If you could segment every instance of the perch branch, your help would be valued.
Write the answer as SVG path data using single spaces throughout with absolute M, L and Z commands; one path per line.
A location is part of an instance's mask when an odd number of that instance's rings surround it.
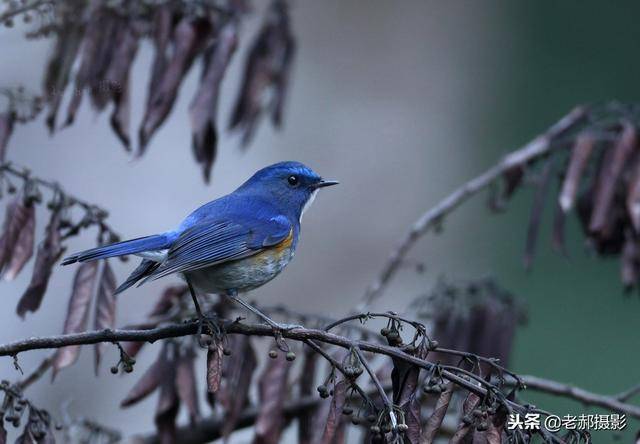
M 0 345 L 0 356 L 15 356 L 19 353 L 32 350 L 59 348 L 70 345 L 84 345 L 104 342 L 133 341 L 152 342 L 162 339 L 181 337 L 195 334 L 197 330 L 197 322 L 186 322 L 179 324 L 173 324 L 145 330 L 110 330 L 90 331 L 82 333 L 31 338 Z M 313 340 L 341 347 L 347 350 L 354 348 L 398 359 L 427 370 L 432 370 L 435 364 L 408 354 L 397 348 L 377 343 L 351 339 L 316 329 L 298 328 L 282 332 L 282 337 L 301 342 Z M 613 397 L 598 395 L 579 389 L 567 390 L 565 385 L 532 377 L 521 378 L 527 386 L 534 389 L 569 398 L 588 404 L 596 405 L 640 419 L 640 407 L 620 402 Z M 272 337 L 274 333 L 271 327 L 261 324 L 245 324 L 237 322 L 229 322 L 225 327 L 227 333 L 253 336 Z M 488 389 L 480 386 L 466 378 L 443 369 L 440 374 L 445 379 L 481 397 L 487 395 Z M 519 412 L 523 412 L 527 409 L 513 401 L 507 401 L 510 407 Z
M 553 146 L 552 141 L 559 136 L 571 129 L 586 117 L 588 110 L 584 107 L 577 107 L 543 133 L 516 151 L 509 154 L 498 163 L 480 175 L 461 186 L 419 217 L 413 224 L 407 233 L 394 249 L 376 278 L 369 286 L 357 311 L 364 311 L 372 302 L 378 298 L 400 267 L 407 253 L 419 239 L 446 216 L 471 197 L 484 189 L 510 169 L 527 163 L 548 153 Z

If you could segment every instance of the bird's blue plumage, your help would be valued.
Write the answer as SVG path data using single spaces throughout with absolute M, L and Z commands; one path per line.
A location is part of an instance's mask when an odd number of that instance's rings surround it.
M 130 254 L 137 254 L 145 258 L 140 265 L 117 291 L 122 291 L 138 281 L 142 283 L 176 273 L 180 274 L 191 280 L 205 292 L 240 291 L 255 288 L 272 279 L 283 269 L 292 257 L 299 239 L 301 216 L 319 188 L 335 183 L 325 181 L 309 168 L 298 162 L 282 162 L 262 169 L 257 172 L 234 192 L 201 206 L 186 217 L 176 230 L 88 250 L 68 257 L 62 263 L 67 264 Z

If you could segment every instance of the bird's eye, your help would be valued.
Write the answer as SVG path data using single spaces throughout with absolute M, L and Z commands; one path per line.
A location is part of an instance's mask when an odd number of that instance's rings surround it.
M 298 185 L 299 184 L 299 180 L 298 176 L 294 175 L 290 175 L 287 180 L 290 186 L 294 187 Z

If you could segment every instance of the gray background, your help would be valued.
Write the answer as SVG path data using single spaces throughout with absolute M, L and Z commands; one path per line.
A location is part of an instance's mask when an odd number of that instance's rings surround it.
M 301 243 L 295 260 L 279 278 L 250 296 L 266 304 L 284 302 L 296 309 L 338 316 L 355 306 L 396 242 L 418 215 L 459 184 L 491 165 L 499 156 L 529 140 L 577 103 L 613 98 L 637 101 L 639 77 L 637 3 L 616 2 L 615 7 L 593 2 L 527 2 L 323 1 L 299 0 L 291 10 L 298 47 L 283 132 L 262 125 L 249 151 L 242 153 L 234 136 L 223 134 L 211 186 L 204 186 L 191 154 L 187 108 L 196 87 L 199 69 L 190 72 L 171 117 L 155 136 L 143 160 L 130 160 L 108 127 L 108 112 L 97 116 L 85 102 L 74 126 L 49 137 L 41 120 L 18 128 L 10 144 L 8 158 L 110 210 L 109 222 L 126 238 L 167 230 L 198 205 L 233 190 L 257 169 L 285 158 L 305 162 L 325 177 L 340 179 L 341 185 L 323 192 L 305 218 Z M 429 288 L 436 276 L 472 277 L 492 273 L 530 305 L 530 325 L 518 333 L 513 369 L 573 383 L 592 390 L 613 393 L 637 382 L 637 297 L 623 298 L 615 260 L 604 263 L 583 257 L 577 228 L 573 226 L 571 263 L 552 255 L 544 240 L 532 274 L 523 272 L 520 259 L 531 195 L 522 192 L 506 215 L 492 216 L 483 208 L 483 195 L 451 217 L 442 235 L 423 240 L 409 255 L 429 265 L 426 276 L 402 270 L 376 308 L 401 310 L 409 299 Z M 71 413 L 90 416 L 128 433 L 152 430 L 153 398 L 126 412 L 116 406 L 141 372 L 122 377 L 92 375 L 92 351 L 87 348 L 76 365 L 62 372 L 53 386 L 46 378 L 30 389 L 29 397 L 56 412 L 63 401 L 72 400 Z M 30 266 L 14 283 L 1 283 L 0 294 L 5 308 L 0 315 L 0 342 L 31 336 L 58 333 L 62 329 L 74 268 L 57 269 L 40 312 L 21 322 L 13 310 L 29 278 Z M 25 41 L 21 27 L 0 30 L 0 84 L 39 88 L 50 41 Z M 220 119 L 224 126 L 239 83 L 246 45 L 258 28 L 264 3 L 257 2 L 257 10 L 242 29 L 242 46 L 224 80 Z M 118 311 L 118 325 L 140 320 L 169 279 L 121 294 Z M 135 64 L 133 80 L 133 119 L 135 131 L 143 110 L 151 53 L 148 43 L 142 47 Z M 533 395 L 531 400 L 559 413 L 584 413 L 581 405 Z M 20 355 L 20 363 L 28 372 L 45 354 L 34 352 Z M 94 246 L 93 233 L 71 241 L 70 251 Z M 0 378 L 18 378 L 10 359 L 0 360 Z M 155 356 L 154 345 L 141 355 L 137 369 L 144 369 Z M 133 265 L 113 263 L 121 281 Z M 117 360 L 115 349 L 110 351 L 106 365 Z M 45 227 L 41 216 L 38 231 Z

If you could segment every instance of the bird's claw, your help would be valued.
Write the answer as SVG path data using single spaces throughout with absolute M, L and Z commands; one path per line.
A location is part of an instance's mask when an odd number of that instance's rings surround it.
M 214 338 L 218 338 L 222 336 L 223 331 L 219 323 L 219 318 L 214 315 L 200 315 L 197 320 L 198 324 L 197 333 L 198 343 L 201 348 L 208 348 L 210 344 L 211 340 L 205 337 L 210 336 Z

